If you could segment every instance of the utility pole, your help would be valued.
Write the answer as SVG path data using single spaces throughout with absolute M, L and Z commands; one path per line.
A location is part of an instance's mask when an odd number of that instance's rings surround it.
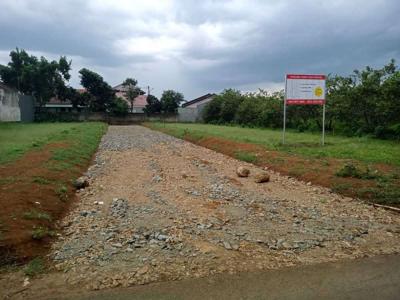
M 147 95 L 150 96 L 150 86 L 148 85 L 147 87 L 148 91 Z

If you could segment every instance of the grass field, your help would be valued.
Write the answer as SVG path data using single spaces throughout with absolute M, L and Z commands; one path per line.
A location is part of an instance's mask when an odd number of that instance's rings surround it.
M 146 123 L 147 126 L 232 156 L 236 158 L 262 166 L 267 166 L 288 175 L 329 187 L 336 191 L 350 196 L 362 198 L 373 202 L 398 205 L 400 201 L 400 143 L 395 141 L 389 141 L 374 139 L 366 137 L 355 138 L 327 135 L 325 147 L 320 145 L 321 134 L 301 133 L 290 131 L 286 133 L 286 145 L 281 145 L 282 135 L 282 130 L 246 128 L 231 126 L 222 126 L 203 124 L 165 123 Z
M 50 143 L 59 142 L 71 142 L 78 147 L 73 147 L 77 151 L 84 155 L 85 154 L 93 152 L 93 146 L 97 147 L 98 139 L 105 127 L 103 123 L 37 123 L 26 124 L 18 123 L 0 123 L 0 165 L 14 161 L 30 150 L 38 149 Z
M 380 140 L 364 137 L 354 138 L 326 135 L 326 146 L 320 147 L 321 134 L 301 133 L 290 131 L 286 133 L 286 145 L 282 146 L 282 130 L 260 129 L 246 128 L 230 126 L 222 126 L 202 124 L 166 123 L 165 128 L 172 134 L 181 138 L 186 133 L 198 138 L 210 136 L 218 137 L 240 142 L 250 143 L 264 146 L 272 150 L 276 150 L 301 155 L 307 157 L 321 158 L 325 157 L 360 160 L 360 161 L 378 163 L 386 163 L 400 166 L 400 143 L 398 142 Z M 163 129 L 164 123 L 153 123 L 154 128 Z
M 0 266 L 12 262 L 24 260 L 44 254 L 47 248 L 48 241 L 55 235 L 55 221 L 62 217 L 74 199 L 75 191 L 72 185 L 74 180 L 86 170 L 103 134 L 107 127 L 105 123 L 42 123 L 38 124 L 0 123 Z

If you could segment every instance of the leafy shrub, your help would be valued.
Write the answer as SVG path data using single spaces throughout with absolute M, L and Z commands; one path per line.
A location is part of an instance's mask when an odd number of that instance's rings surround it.
M 44 272 L 45 270 L 45 268 L 43 260 L 41 258 L 37 257 L 38 258 L 35 258 L 28 263 L 24 269 L 24 274 L 27 276 L 33 277 Z
M 343 177 L 361 178 L 362 176 L 361 172 L 360 172 L 356 166 L 350 163 L 346 164 L 336 173 L 336 176 Z
M 116 97 L 112 103 L 111 113 L 117 116 L 125 116 L 128 114 L 129 110 L 129 106 L 127 102 L 123 99 L 119 97 Z
M 41 226 L 36 226 L 38 227 L 34 227 L 32 233 L 32 239 L 37 240 L 41 240 L 44 238 L 49 236 L 50 237 L 54 236 L 55 234 L 53 231 L 49 230 L 49 228 Z

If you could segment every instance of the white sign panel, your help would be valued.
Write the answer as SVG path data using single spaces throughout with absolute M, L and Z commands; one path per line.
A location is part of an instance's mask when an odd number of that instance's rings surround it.
M 316 75 L 294 74 L 287 74 L 286 77 L 285 93 L 286 97 L 286 105 L 321 105 L 325 104 L 325 94 L 326 84 L 325 86 L 326 76 L 324 75 Z

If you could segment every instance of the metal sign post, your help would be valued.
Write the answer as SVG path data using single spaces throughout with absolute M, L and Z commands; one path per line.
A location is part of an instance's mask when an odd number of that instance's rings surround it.
M 325 106 L 325 102 L 323 105 L 323 111 L 322 126 L 322 146 L 324 146 L 325 142 L 325 110 L 326 112 Z
M 283 128 L 282 143 L 284 146 L 285 142 L 285 138 L 286 124 L 286 94 L 287 84 L 287 80 L 285 76 L 285 91 L 284 100 L 283 105 L 284 103 L 283 116 Z

